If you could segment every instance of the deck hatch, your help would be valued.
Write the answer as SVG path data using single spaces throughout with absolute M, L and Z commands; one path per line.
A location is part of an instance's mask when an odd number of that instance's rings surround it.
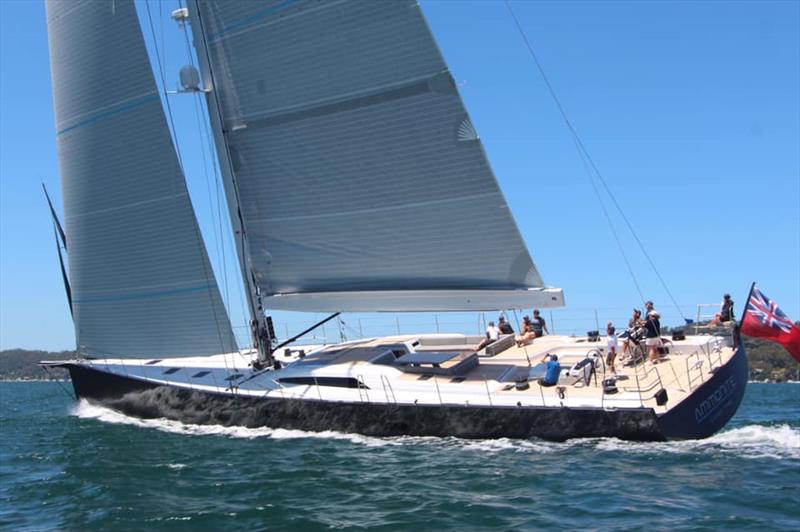
M 346 377 L 323 377 L 304 376 L 300 377 L 285 377 L 277 380 L 283 384 L 292 384 L 313 385 L 337 387 L 348 388 L 356 388 L 369 389 L 369 387 L 362 383 L 359 385 L 358 379 Z

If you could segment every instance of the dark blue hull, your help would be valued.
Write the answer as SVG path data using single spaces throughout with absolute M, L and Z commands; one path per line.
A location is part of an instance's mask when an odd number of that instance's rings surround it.
M 629 440 L 650 441 L 705 438 L 720 430 L 734 414 L 741 401 L 747 381 L 747 359 L 741 344 L 732 359 L 680 404 L 664 414 L 658 415 L 650 408 L 607 410 L 595 408 L 508 407 L 327 402 L 314 400 L 269 398 L 195 391 L 119 376 L 77 364 L 64 364 L 70 371 L 76 395 L 140 418 L 167 418 L 189 423 L 281 428 L 314 431 L 331 430 L 377 436 L 430 436 L 472 438 L 541 438 L 559 441 L 573 438 L 612 437 Z
M 658 417 L 658 423 L 661 431 L 667 439 L 673 440 L 686 439 L 700 439 L 709 437 L 723 428 L 736 412 L 743 398 L 748 378 L 748 364 L 744 345 L 739 341 L 735 354 L 727 363 L 716 371 L 713 377 L 704 383 L 680 404 Z

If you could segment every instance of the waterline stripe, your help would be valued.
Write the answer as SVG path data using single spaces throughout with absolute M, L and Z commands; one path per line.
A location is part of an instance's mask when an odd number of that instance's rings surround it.
M 92 124 L 122 113 L 135 109 L 160 98 L 158 94 L 153 94 L 134 100 L 130 102 L 83 120 L 73 125 L 57 131 L 57 136 L 61 135 L 72 130 Z
M 214 284 L 208 284 L 191 287 L 178 289 L 151 292 L 147 293 L 123 295 L 80 299 L 73 299 L 73 303 L 81 303 L 79 304 L 92 303 L 112 302 L 121 301 L 159 298 L 173 295 L 211 290 L 217 286 Z

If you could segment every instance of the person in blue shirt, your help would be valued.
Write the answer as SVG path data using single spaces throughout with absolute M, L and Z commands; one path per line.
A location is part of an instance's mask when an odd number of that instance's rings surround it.
M 545 376 L 539 380 L 539 384 L 542 386 L 553 386 L 557 384 L 560 376 L 561 368 L 557 355 L 553 354 L 548 354 L 543 358 L 542 362 L 546 362 L 546 369 Z

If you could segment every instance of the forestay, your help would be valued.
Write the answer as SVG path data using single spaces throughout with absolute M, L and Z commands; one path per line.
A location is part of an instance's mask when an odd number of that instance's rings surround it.
M 237 347 L 205 250 L 163 112 L 133 2 L 128 0 L 109 2 L 63 2 L 48 0 L 46 4 L 58 147 L 69 254 L 69 274 L 74 297 L 74 318 L 78 348 L 86 354 L 137 357 L 183 356 L 229 352 Z
M 221 115 L 220 134 L 230 162 L 229 177 L 234 181 L 248 242 L 250 267 L 269 307 L 308 310 L 452 310 L 472 308 L 502 308 L 510 301 L 556 307 L 563 303 L 560 290 L 542 291 L 542 282 L 511 215 L 450 74 L 416 2 L 284 0 L 265 2 L 215 0 L 192 3 L 195 40 L 206 77 L 216 92 L 209 97 L 212 113 Z

